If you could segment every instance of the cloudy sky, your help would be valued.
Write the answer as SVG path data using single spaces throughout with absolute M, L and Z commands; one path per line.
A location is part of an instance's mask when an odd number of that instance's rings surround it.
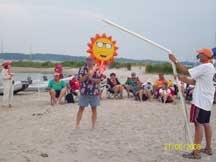
M 113 39 L 117 41 L 119 57 L 123 57 L 139 59 L 167 60 L 167 56 L 164 52 L 132 36 L 115 29 L 103 23 L 100 19 L 104 17 L 124 26 L 145 36 L 169 48 L 174 51 L 180 60 L 194 60 L 195 50 L 199 48 L 216 46 L 216 1 L 214 0 L 142 0 L 76 0 L 0 0 L 0 39 L 3 43 L 5 52 L 20 52 L 29 53 L 31 47 L 33 53 L 58 53 L 77 56 L 82 56 L 86 55 L 87 44 L 91 36 L 93 36 L 97 33 L 106 33 L 113 36 Z

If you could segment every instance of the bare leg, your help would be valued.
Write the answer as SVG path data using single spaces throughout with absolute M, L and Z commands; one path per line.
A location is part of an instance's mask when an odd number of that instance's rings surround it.
M 205 123 L 207 124 L 204 124 L 205 135 L 206 141 L 206 145 L 205 149 L 209 149 L 210 151 L 211 147 L 211 143 L 212 135 L 212 131 L 211 127 L 209 123 Z
M 49 94 L 50 92 L 51 101 L 51 105 L 55 105 L 57 100 L 56 97 L 56 93 L 54 89 L 50 89 Z
M 119 87 L 120 95 L 121 100 L 123 97 L 123 88 L 121 84 Z
M 57 104 L 59 104 L 61 100 L 65 95 L 67 90 L 66 86 L 65 88 L 62 89 L 60 93 L 59 98 L 57 100 Z
M 197 122 L 193 125 L 195 125 L 195 133 L 194 140 L 194 144 L 199 145 L 201 145 L 201 143 L 203 135 L 203 126 L 199 123 Z M 195 150 L 193 151 L 198 153 L 199 151 L 200 150 Z
M 129 99 L 130 96 L 130 86 L 126 85 L 125 86 L 128 96 Z
M 114 88 L 114 96 L 116 97 L 118 94 L 120 90 L 119 91 L 119 86 L 117 84 Z
M 156 95 L 158 90 L 157 86 L 153 85 L 153 95 Z
M 150 90 L 146 90 L 146 93 L 145 93 L 147 96 L 150 102 L 152 99 L 152 95 Z
M 139 98 L 141 102 L 144 94 L 144 90 L 140 90 L 139 93 Z
M 169 96 L 175 105 L 177 103 L 176 100 L 175 96 L 169 95 Z
M 96 107 L 92 107 L 92 127 L 94 130 L 97 118 L 97 108 Z
M 163 95 L 164 101 L 164 103 L 166 103 L 168 98 L 168 95 Z
M 80 128 L 80 121 L 81 121 L 84 110 L 84 107 L 80 107 L 77 113 L 76 123 L 76 127 L 77 129 Z

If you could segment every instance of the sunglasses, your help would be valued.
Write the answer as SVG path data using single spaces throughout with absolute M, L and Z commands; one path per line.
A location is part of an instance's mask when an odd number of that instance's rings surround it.
M 97 44 L 97 47 L 102 48 L 104 45 L 107 49 L 111 49 L 112 47 L 112 45 L 108 43 L 100 42 L 95 43 Z
M 198 59 L 200 59 L 200 55 L 204 55 L 206 54 L 200 53 L 195 57 Z M 213 55 L 212 57 L 208 57 L 209 59 L 213 59 Z

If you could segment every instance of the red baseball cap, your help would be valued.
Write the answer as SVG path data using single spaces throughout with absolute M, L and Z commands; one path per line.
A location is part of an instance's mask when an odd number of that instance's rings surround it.
M 6 66 L 7 66 L 12 64 L 13 63 L 8 61 L 6 62 L 5 62 L 1 65 Z

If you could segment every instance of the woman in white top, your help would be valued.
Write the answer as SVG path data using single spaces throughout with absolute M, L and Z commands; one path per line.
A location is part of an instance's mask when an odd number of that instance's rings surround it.
M 14 89 L 13 82 L 14 82 L 13 79 L 13 72 L 12 74 L 10 69 L 11 65 L 11 62 L 5 62 L 3 65 L 3 69 L 1 73 L 3 82 L 3 89 L 4 87 L 3 96 L 3 104 L 2 106 L 4 107 L 9 106 L 7 107 L 12 107 L 13 90 Z
M 171 91 L 172 90 L 168 87 L 168 83 L 166 82 L 164 82 L 162 86 L 162 88 L 160 88 L 159 93 L 161 102 L 165 103 L 172 102 L 175 104 L 176 104 L 176 100 L 174 96 Z

